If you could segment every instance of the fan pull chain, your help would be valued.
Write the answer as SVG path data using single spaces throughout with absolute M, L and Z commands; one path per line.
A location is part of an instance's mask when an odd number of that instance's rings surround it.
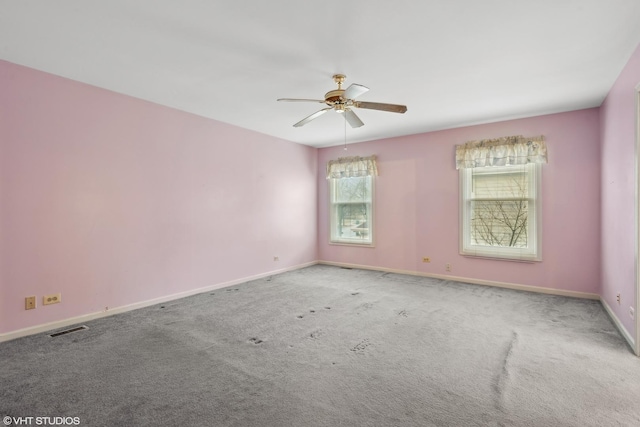
M 346 143 L 347 137 L 346 135 L 347 131 L 347 125 L 346 114 L 347 113 L 343 114 L 344 118 L 344 151 L 347 151 L 347 141 Z

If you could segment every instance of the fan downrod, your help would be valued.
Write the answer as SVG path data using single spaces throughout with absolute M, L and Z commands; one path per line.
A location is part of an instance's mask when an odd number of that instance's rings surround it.
M 338 89 L 342 89 L 342 85 L 345 79 L 346 79 L 346 75 L 342 74 L 336 74 L 332 76 L 332 77 L 337 85 L 338 85 Z

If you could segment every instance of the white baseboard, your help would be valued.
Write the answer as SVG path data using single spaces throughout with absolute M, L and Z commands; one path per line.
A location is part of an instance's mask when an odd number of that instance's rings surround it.
M 317 261 L 311 262 L 256 275 L 225 282 L 161 297 L 110 309 L 52 322 L 5 333 L 0 335 L 0 343 L 22 337 L 32 335 L 65 327 L 76 324 L 85 322 L 154 305 L 222 288 L 290 271 L 296 270 L 317 264 Z
M 463 277 L 427 273 L 405 270 L 389 269 L 389 268 L 352 264 L 333 262 L 320 260 L 318 264 L 330 265 L 339 267 L 363 269 L 402 274 L 433 278 L 473 284 L 519 290 L 538 293 L 542 293 L 563 296 L 586 299 L 601 300 L 598 294 L 549 288 L 518 284 Z
M 605 300 L 604 298 L 600 298 L 600 301 L 604 308 L 607 313 L 621 334 L 625 339 L 631 347 L 634 352 L 636 348 L 635 341 L 623 325 L 617 316 Z

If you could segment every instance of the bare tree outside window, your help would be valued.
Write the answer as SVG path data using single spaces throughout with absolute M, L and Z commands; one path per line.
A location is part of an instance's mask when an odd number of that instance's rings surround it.
M 527 163 L 520 165 L 494 166 L 460 169 L 460 253 L 465 256 L 482 257 L 523 261 L 542 261 L 541 240 L 541 200 L 540 191 L 541 165 L 536 163 Z
M 527 247 L 528 213 L 529 214 L 527 180 L 526 172 L 516 172 L 493 174 L 474 173 L 472 180 L 474 199 L 470 201 L 471 213 L 470 222 L 472 243 L 478 245 L 523 248 Z

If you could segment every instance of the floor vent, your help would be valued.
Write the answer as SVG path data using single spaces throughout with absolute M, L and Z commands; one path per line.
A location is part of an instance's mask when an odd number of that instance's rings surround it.
M 75 332 L 82 330 L 88 329 L 87 327 L 83 325 L 83 326 L 76 327 L 69 329 L 57 332 L 49 335 L 51 337 L 56 337 L 67 334 Z

